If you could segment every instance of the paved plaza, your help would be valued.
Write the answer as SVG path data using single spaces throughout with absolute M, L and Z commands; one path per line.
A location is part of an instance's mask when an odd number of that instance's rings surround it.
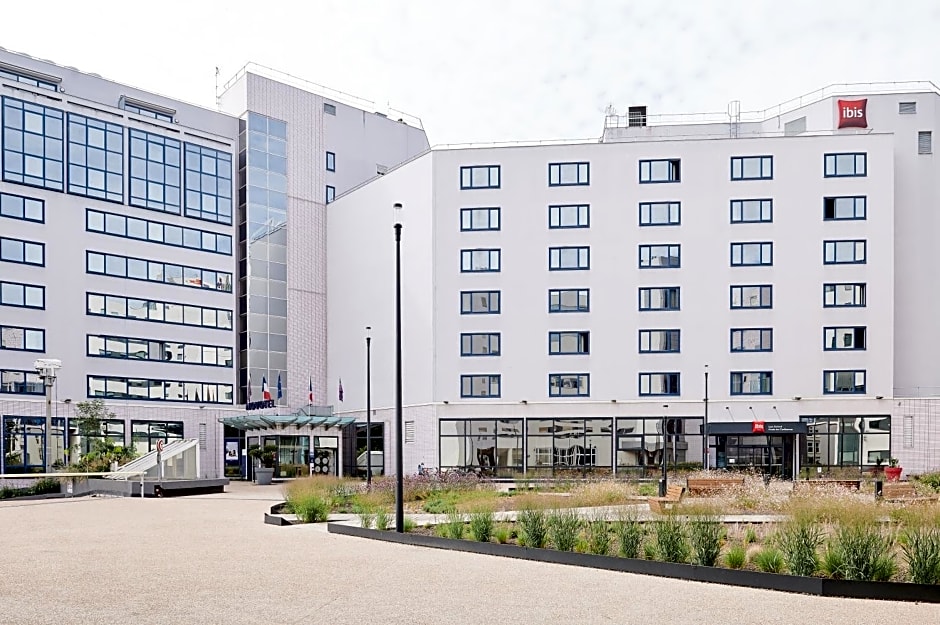
M 474 624 L 481 623 L 586 625 L 604 623 L 763 625 L 796 623 L 870 625 L 940 622 L 940 606 L 811 597 L 435 550 L 329 535 L 324 525 L 277 527 L 262 524 L 263 511 L 280 498 L 280 488 L 236 483 L 225 494 L 171 499 L 82 498 L 71 500 L 0 502 L 3 574 L 0 578 L 0 623 L 33 624 L 262 624 Z

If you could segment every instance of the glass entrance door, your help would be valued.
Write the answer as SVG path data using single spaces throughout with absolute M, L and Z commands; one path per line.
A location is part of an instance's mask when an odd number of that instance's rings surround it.
M 793 475 L 793 463 L 794 435 L 771 436 L 759 435 L 727 435 L 717 437 L 717 468 L 740 469 L 747 469 L 785 479 L 791 479 Z

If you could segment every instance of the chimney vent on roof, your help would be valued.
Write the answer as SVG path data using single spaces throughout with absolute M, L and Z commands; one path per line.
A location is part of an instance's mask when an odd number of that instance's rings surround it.
M 647 124 L 647 106 L 630 106 L 628 109 L 628 127 L 645 127 Z

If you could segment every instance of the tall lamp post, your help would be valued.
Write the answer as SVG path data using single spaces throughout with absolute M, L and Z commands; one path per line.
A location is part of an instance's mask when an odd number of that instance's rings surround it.
M 38 375 L 42 379 L 44 386 L 46 402 L 45 431 L 45 439 L 44 458 L 45 472 L 51 472 L 53 463 L 52 401 L 53 386 L 56 380 L 57 370 L 61 368 L 61 361 L 56 359 L 38 359 L 33 362 Z M 64 431 L 63 433 L 63 443 L 64 441 Z
M 661 425 L 661 429 L 663 438 L 662 463 L 662 474 L 659 486 L 659 497 L 665 497 L 667 492 L 667 441 L 668 439 L 667 428 L 666 409 L 668 409 L 668 404 L 663 404 L 663 413 Z
M 401 233 L 402 229 L 401 216 L 402 204 L 395 202 L 394 207 L 396 221 L 394 225 L 396 249 L 396 382 L 395 416 L 396 420 L 396 532 L 404 534 L 403 483 L 403 439 L 402 376 L 402 343 L 401 270 Z
M 367 486 L 367 490 L 371 490 L 372 478 L 372 462 L 371 431 L 372 427 L 371 420 L 371 327 L 367 325 L 366 330 L 366 387 L 366 423 L 367 427 L 366 436 L 366 446 L 367 466 L 366 470 Z
M 709 375 L 708 364 L 705 364 L 704 369 L 704 425 L 703 466 L 706 471 L 710 469 L 709 446 L 708 424 L 709 410 Z

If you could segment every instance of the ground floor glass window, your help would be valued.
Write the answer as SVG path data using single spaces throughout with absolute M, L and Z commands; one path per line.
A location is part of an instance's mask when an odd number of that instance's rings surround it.
M 457 468 L 477 471 L 486 476 L 504 476 L 523 472 L 523 421 L 519 419 L 473 419 L 469 420 L 440 420 L 440 468 L 444 470 Z
M 802 463 L 806 466 L 829 467 L 857 467 L 876 466 L 880 458 L 883 464 L 887 464 L 890 454 L 890 415 L 860 415 L 858 416 L 805 416 L 800 419 L 807 424 L 807 432 Z
M 176 440 L 182 440 L 184 432 L 183 422 L 145 421 L 132 421 L 132 444 L 139 456 L 156 450 L 158 441 L 163 441 L 165 445 Z
M 44 417 L 3 416 L 2 427 L 3 460 L 0 473 L 41 473 L 53 467 L 46 467 L 44 460 L 46 439 L 46 425 Z M 52 451 L 54 456 L 53 464 L 57 465 L 65 461 L 65 418 L 52 418 Z

